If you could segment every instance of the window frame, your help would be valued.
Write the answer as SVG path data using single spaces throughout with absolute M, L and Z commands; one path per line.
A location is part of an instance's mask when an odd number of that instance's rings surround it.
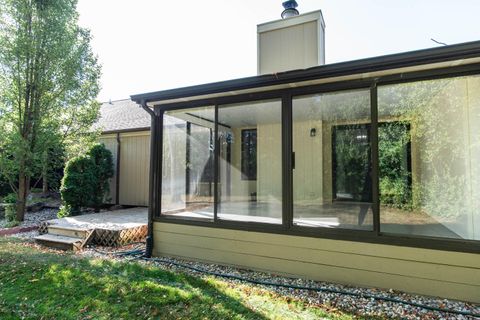
M 162 148 L 162 139 L 158 142 L 158 138 L 162 137 L 163 115 L 166 110 L 186 109 L 206 105 L 215 106 L 215 155 L 214 159 L 215 173 L 214 194 L 215 212 L 213 221 L 198 220 L 164 216 L 159 214 L 161 210 L 158 199 L 162 197 L 155 196 L 152 203 L 153 207 L 153 222 L 162 222 L 214 228 L 238 230 L 330 239 L 431 249 L 472 253 L 480 253 L 480 240 L 455 239 L 427 236 L 415 236 L 380 232 L 379 183 L 378 152 L 378 102 L 377 91 L 379 86 L 437 79 L 459 77 L 473 75 L 480 75 L 480 63 L 466 66 L 460 66 L 392 74 L 375 78 L 366 78 L 359 80 L 350 80 L 300 87 L 296 87 L 237 95 L 228 95 L 212 98 L 154 106 L 158 118 L 159 128 L 153 132 L 157 138 L 156 148 Z M 341 91 L 354 89 L 370 89 L 371 123 L 372 182 L 374 226 L 373 231 L 345 229 L 337 229 L 297 226 L 293 225 L 292 168 L 292 97 L 311 94 Z M 283 209 L 282 216 L 283 224 L 279 225 L 251 222 L 243 222 L 218 220 L 216 216 L 216 209 L 218 198 L 218 109 L 220 105 L 244 102 L 250 102 L 270 99 L 282 99 L 282 171 Z M 156 178 L 153 182 L 155 190 L 161 190 L 161 179 Z M 161 161 L 156 161 L 157 170 L 161 170 Z M 153 159 L 161 158 L 161 149 Z

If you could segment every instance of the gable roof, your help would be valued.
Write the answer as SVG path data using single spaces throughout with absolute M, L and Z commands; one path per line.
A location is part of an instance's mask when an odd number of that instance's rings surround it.
M 102 103 L 100 110 L 100 116 L 98 121 L 93 126 L 94 129 L 100 129 L 104 133 L 113 133 L 121 131 L 141 131 L 150 129 L 151 121 L 150 115 L 137 104 L 128 98 L 123 100 L 120 100 Z

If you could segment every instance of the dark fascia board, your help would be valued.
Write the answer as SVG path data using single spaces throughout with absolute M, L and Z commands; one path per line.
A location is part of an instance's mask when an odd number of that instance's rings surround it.
M 303 81 L 347 75 L 358 73 L 372 72 L 405 67 L 449 61 L 458 59 L 480 57 L 480 41 L 464 43 L 395 54 L 319 66 L 306 69 L 289 71 L 272 74 L 250 77 L 218 82 L 192 86 L 160 91 L 134 95 L 130 96 L 132 100 L 138 103 L 183 98 L 239 90 Z

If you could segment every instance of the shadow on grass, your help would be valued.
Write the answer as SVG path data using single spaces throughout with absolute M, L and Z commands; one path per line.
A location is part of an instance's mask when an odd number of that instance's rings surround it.
M 215 282 L 185 275 L 164 271 L 157 268 L 133 263 L 120 263 L 108 261 L 82 259 L 68 255 L 60 255 L 48 253 L 41 253 L 35 249 L 0 241 L 0 276 L 0 319 L 35 318 L 92 319 L 156 319 L 267 319 L 263 315 L 245 306 L 241 301 L 237 293 Z

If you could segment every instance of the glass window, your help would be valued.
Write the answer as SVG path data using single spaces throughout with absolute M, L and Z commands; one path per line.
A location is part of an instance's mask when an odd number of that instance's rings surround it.
M 273 101 L 259 101 L 219 106 L 218 115 L 218 125 L 220 145 L 219 174 L 219 202 L 217 208 L 218 219 L 282 224 L 282 150 L 281 139 L 282 135 L 281 120 L 281 100 Z
M 293 188 L 294 210 L 293 223 L 300 226 L 373 230 L 371 161 L 370 90 L 354 90 L 297 97 L 293 99 L 293 147 L 294 155 Z
M 257 129 L 246 129 L 242 131 L 242 165 L 242 180 L 256 180 L 257 174 Z
M 162 183 L 161 214 L 179 217 L 200 218 L 213 219 L 214 161 L 214 122 L 215 112 L 214 107 L 204 107 L 200 108 L 166 111 L 164 115 L 163 126 Z
M 480 240 L 480 76 L 472 76 L 381 86 L 378 90 L 378 101 L 379 121 L 385 123 L 379 126 L 379 162 L 381 231 L 391 233 L 475 240 Z

